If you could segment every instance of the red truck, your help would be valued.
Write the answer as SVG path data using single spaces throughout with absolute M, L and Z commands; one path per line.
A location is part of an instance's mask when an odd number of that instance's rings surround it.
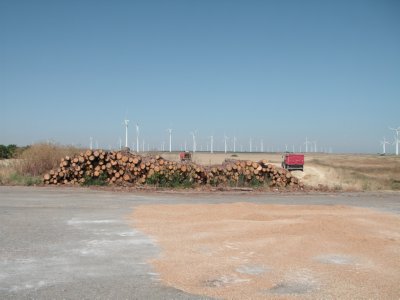
M 179 154 L 180 160 L 180 161 L 184 162 L 185 161 L 190 161 L 192 160 L 192 156 L 190 152 L 182 152 Z
M 282 168 L 289 170 L 299 170 L 303 171 L 304 167 L 304 155 L 302 154 L 285 154 L 284 156 L 283 154 Z

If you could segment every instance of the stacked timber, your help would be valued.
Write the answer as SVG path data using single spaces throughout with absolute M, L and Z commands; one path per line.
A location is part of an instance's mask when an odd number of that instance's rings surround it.
M 226 160 L 222 165 L 204 166 L 190 162 L 178 162 L 165 160 L 160 156 L 143 156 L 127 152 L 115 151 L 108 152 L 101 150 L 89 150 L 74 157 L 68 157 L 62 158 L 59 167 L 44 175 L 44 184 L 84 184 L 87 180 L 100 179 L 110 184 L 124 185 L 141 184 L 158 184 L 175 181 L 179 183 L 189 183 L 193 185 L 211 185 L 216 186 L 225 185 L 236 186 L 266 184 L 273 186 L 284 187 L 288 186 L 295 187 L 302 187 L 302 183 L 288 171 L 275 166 L 264 160 L 258 162 L 241 160 Z

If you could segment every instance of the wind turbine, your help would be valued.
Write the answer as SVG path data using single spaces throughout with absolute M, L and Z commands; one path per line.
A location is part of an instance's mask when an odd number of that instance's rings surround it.
M 196 137 L 195 132 L 191 132 L 191 134 L 193 138 L 193 153 L 197 152 L 196 151 Z
M 308 141 L 308 139 L 306 136 L 305 147 L 306 145 L 305 151 L 307 154 L 308 150 L 308 144 L 312 142 Z
M 384 136 L 383 141 L 379 142 L 382 144 L 383 148 L 383 154 L 386 154 L 386 144 L 390 144 L 387 140 L 386 142 L 386 138 Z
M 263 139 L 261 139 L 260 144 L 260 152 L 264 152 L 264 148 Z
M 252 150 L 252 139 L 250 136 L 249 145 L 249 151 L 251 154 Z
M 125 127 L 125 132 L 126 130 L 125 135 L 125 147 L 128 148 L 128 126 L 129 120 L 125 119 L 124 121 Z
M 396 128 L 389 128 L 389 129 L 394 131 L 396 132 L 395 139 L 394 143 L 396 147 L 396 155 L 399 155 L 399 146 L 400 140 L 399 135 L 400 131 L 400 127 Z
M 211 136 L 210 137 L 210 153 L 214 153 L 213 148 L 214 139 L 213 138 L 215 137 Z
M 236 145 L 237 139 L 235 135 L 233 138 L 233 151 L 235 154 L 236 150 Z
M 136 127 L 136 148 L 138 149 L 136 149 L 139 154 L 140 151 L 139 136 L 139 126 L 137 122 Z
M 90 150 L 94 149 L 93 148 L 93 137 L 90 137 Z
M 167 129 L 169 133 L 169 152 L 172 152 L 172 129 L 170 128 L 168 129 Z
M 227 140 L 229 139 L 225 134 L 224 136 L 224 152 L 227 153 Z

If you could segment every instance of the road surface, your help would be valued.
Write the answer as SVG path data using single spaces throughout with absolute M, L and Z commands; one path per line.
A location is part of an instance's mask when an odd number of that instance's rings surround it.
M 400 201 L 399 193 L 318 194 L 276 194 L 216 193 L 212 194 L 190 193 L 130 193 L 92 190 L 79 188 L 0 187 L 0 299 L 7 299 L 112 299 L 207 299 L 203 296 L 194 295 L 163 285 L 160 280 L 159 276 L 148 262 L 151 258 L 156 258 L 160 253 L 157 243 L 152 238 L 135 229 L 130 218 L 136 206 L 147 204 L 222 203 L 249 202 L 267 204 L 299 204 L 332 205 L 339 204 L 362 207 L 367 207 L 397 215 L 400 213 Z

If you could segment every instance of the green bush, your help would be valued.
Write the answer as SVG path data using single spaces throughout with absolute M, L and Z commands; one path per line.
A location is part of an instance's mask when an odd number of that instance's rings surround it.
M 7 146 L 5 145 L 0 145 L 0 159 L 9 159 L 15 157 L 16 153 L 18 149 L 18 148 L 15 144 L 11 144 Z
M 391 180 L 391 188 L 394 190 L 400 190 L 400 180 Z
M 182 174 L 175 173 L 169 176 L 168 176 L 164 174 L 157 173 L 155 173 L 146 179 L 146 184 L 157 186 L 159 187 L 176 188 L 188 188 L 193 187 L 193 182 L 190 176 L 189 176 Z
M 240 187 L 260 187 L 264 185 L 269 183 L 269 179 L 268 177 L 264 177 L 264 181 L 262 182 L 260 182 L 256 177 L 252 177 L 249 181 L 244 174 L 240 174 L 237 182 L 237 186 Z
M 37 185 L 42 183 L 42 178 L 38 176 L 23 175 L 16 173 L 12 173 L 7 180 L 8 182 L 7 181 L 8 184 L 23 185 L 28 186 Z
M 84 177 L 85 181 L 81 184 L 84 186 L 104 186 L 108 185 L 107 179 L 107 175 L 106 173 L 102 173 L 99 177 L 86 176 Z

